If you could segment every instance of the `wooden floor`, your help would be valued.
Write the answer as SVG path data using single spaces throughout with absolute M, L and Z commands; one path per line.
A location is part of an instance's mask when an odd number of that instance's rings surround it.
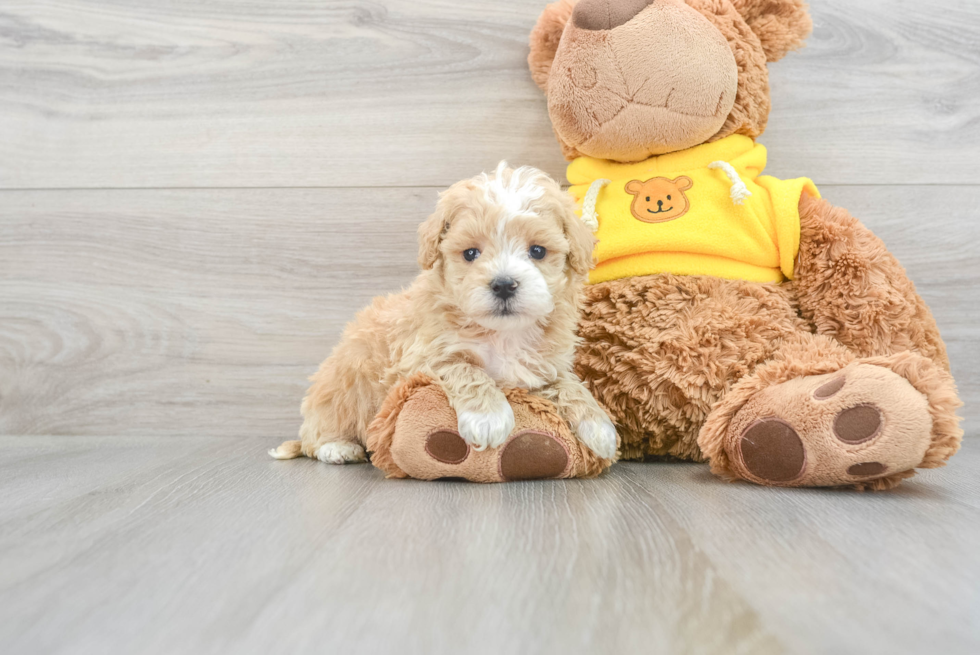
M 538 166 L 561 179 L 565 165 L 551 132 L 544 100 L 526 70 L 527 36 L 546 0 L 3 0 L 0 17 L 0 653 L 394 652 L 980 653 L 980 475 L 980 127 L 980 2 L 966 0 L 811 0 L 816 28 L 807 48 L 772 66 L 773 113 L 766 135 L 771 175 L 814 178 L 826 197 L 862 218 L 901 260 L 939 320 L 963 399 L 967 445 L 946 470 L 929 472 L 894 493 L 785 492 L 722 484 L 697 465 L 621 465 L 600 481 L 497 486 L 384 482 L 374 470 L 267 461 L 263 450 L 295 434 L 304 385 L 356 309 L 415 276 L 415 226 L 430 213 L 439 189 L 505 160 Z
M 0 650 L 5 653 L 721 653 L 917 653 L 972 654 L 979 652 L 980 534 L 980 441 L 974 439 L 947 469 L 925 473 L 891 494 L 777 490 L 716 482 L 703 464 L 623 464 L 599 480 L 498 485 L 388 481 L 368 465 L 336 467 L 309 460 L 275 462 L 264 457 L 268 439 L 79 437 L 0 440 Z

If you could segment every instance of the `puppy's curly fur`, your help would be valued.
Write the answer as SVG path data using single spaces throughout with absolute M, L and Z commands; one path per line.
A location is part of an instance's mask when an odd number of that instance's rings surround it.
M 612 459 L 616 451 L 616 433 L 611 421 L 572 372 L 577 326 L 585 281 L 593 262 L 594 236 L 575 214 L 572 200 L 549 176 L 529 166 L 511 170 L 503 162 L 494 172 L 457 183 L 441 194 L 435 213 L 419 227 L 419 263 L 423 272 L 405 292 L 378 298 L 349 325 L 332 355 L 323 362 L 301 407 L 304 418 L 299 441 L 288 441 L 269 453 L 278 460 L 303 455 L 333 464 L 364 460 L 368 426 L 397 381 L 421 372 L 440 382 L 457 414 L 461 437 L 477 450 L 502 445 L 514 427 L 514 414 L 501 388 L 521 387 L 553 402 L 581 440 L 599 456 Z

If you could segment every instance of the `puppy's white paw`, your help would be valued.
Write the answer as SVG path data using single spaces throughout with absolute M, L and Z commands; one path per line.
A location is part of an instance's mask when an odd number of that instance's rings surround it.
M 364 448 L 359 444 L 348 442 L 329 442 L 320 446 L 315 452 L 316 458 L 322 462 L 332 464 L 344 464 L 348 463 L 361 462 L 366 460 L 366 456 Z
M 596 420 L 592 419 L 579 422 L 575 429 L 576 434 L 581 442 L 583 443 L 598 456 L 605 459 L 615 459 L 617 447 L 617 435 L 615 426 L 606 416 Z
M 458 427 L 461 437 L 477 451 L 482 451 L 488 448 L 496 448 L 503 444 L 514 429 L 515 421 L 513 410 L 505 399 L 497 411 L 488 413 L 464 411 L 458 412 Z

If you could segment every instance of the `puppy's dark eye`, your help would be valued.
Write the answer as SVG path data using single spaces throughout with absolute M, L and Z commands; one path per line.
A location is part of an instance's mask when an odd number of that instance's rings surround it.
M 545 247 L 535 245 L 530 247 L 529 254 L 532 259 L 539 260 L 543 259 L 546 255 L 547 251 Z
M 480 250 L 473 248 L 464 251 L 463 256 L 466 261 L 471 262 L 478 258 L 481 254 Z

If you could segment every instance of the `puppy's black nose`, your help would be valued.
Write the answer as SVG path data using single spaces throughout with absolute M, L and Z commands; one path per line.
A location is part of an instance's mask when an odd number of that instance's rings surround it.
M 493 279 L 490 284 L 490 288 L 496 297 L 502 300 L 507 300 L 515 295 L 518 287 L 518 282 L 511 277 L 501 276 Z

